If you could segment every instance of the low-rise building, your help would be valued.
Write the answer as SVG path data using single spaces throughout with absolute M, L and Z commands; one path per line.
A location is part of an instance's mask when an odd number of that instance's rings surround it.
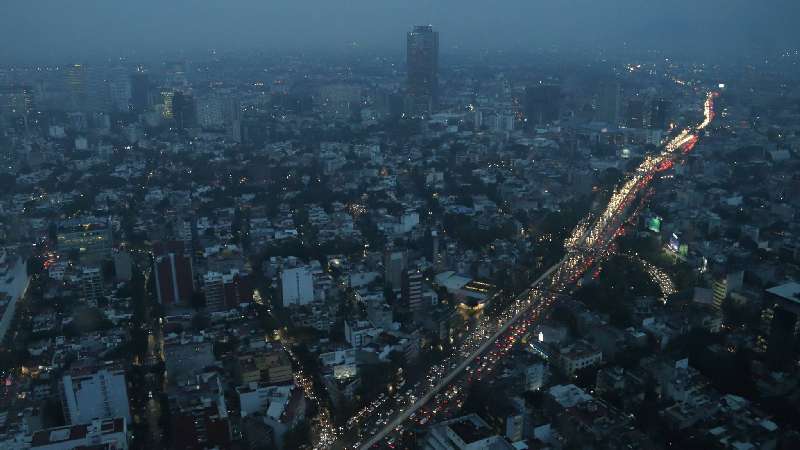
M 455 418 L 432 426 L 423 448 L 427 450 L 511 450 L 515 448 L 502 437 L 496 434 L 492 428 L 479 416 L 474 413 L 466 416 Z
M 64 426 L 39 430 L 32 435 L 28 446 L 18 448 L 29 448 L 33 450 L 75 450 L 79 449 L 118 450 L 128 450 L 128 439 L 127 422 L 125 418 L 113 418 L 109 419 L 95 420 L 89 423 Z
M 602 361 L 603 357 L 602 351 L 590 343 L 583 341 L 579 341 L 568 346 L 561 348 L 559 355 L 559 363 L 563 371 L 569 376 L 573 376 L 578 371 L 591 366 L 598 364 Z

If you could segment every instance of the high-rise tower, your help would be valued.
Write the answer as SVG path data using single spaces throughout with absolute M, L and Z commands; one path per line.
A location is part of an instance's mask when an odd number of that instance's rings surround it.
M 139 68 L 131 76 L 131 97 L 130 101 L 132 110 L 136 113 L 140 114 L 146 111 L 149 106 L 150 100 L 150 84 L 149 75 L 140 68 Z
M 526 118 L 529 125 L 538 125 L 552 123 L 559 119 L 561 90 L 560 85 L 539 83 L 539 84 L 527 87 L 525 93 L 525 103 L 524 105 Z
M 439 44 L 439 34 L 433 30 L 431 25 L 417 26 L 407 35 L 407 55 L 408 91 L 411 104 L 412 113 L 419 114 L 431 112 L 436 106 L 438 98 L 438 66 Z
M 615 127 L 620 125 L 622 91 L 619 82 L 612 80 L 606 80 L 600 84 L 600 89 L 598 94 L 597 115 L 596 119 Z
M 66 75 L 66 82 L 69 94 L 69 106 L 76 111 L 83 111 L 87 109 L 89 103 L 88 80 L 87 68 L 80 64 L 75 64 L 67 68 Z

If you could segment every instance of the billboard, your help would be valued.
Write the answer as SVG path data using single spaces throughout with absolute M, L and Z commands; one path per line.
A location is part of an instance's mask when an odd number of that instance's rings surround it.
M 656 233 L 660 233 L 662 220 L 660 217 L 656 216 L 652 216 L 647 219 L 646 223 L 646 227 L 647 229 Z
M 676 253 L 678 253 L 680 249 L 680 244 L 679 237 L 674 233 L 672 233 L 668 245 L 669 249 Z

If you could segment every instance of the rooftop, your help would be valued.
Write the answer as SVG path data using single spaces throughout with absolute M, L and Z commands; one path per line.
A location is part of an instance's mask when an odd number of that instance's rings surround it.
M 557 402 L 564 408 L 570 408 L 593 399 L 593 397 L 580 388 L 572 384 L 567 385 L 557 385 L 550 388 L 549 393 L 554 399 Z
M 491 429 L 484 421 L 477 416 L 473 414 L 455 420 L 447 425 L 461 440 L 468 444 L 488 438 L 494 434 Z
M 800 283 L 794 282 L 789 282 L 766 290 L 767 292 L 787 300 L 800 304 Z

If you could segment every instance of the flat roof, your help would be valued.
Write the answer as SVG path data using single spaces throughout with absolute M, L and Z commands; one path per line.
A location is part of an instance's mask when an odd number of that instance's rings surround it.
M 449 290 L 457 290 L 462 288 L 473 280 L 471 278 L 458 275 L 453 271 L 448 271 L 436 275 L 435 279 L 437 283 Z
M 470 420 L 466 420 L 453 423 L 448 425 L 455 434 L 459 436 L 466 444 L 468 444 L 487 438 L 493 434 L 490 429 L 484 427 Z
M 767 292 L 798 304 L 800 304 L 800 283 L 794 282 L 790 282 L 768 289 L 767 288 Z

